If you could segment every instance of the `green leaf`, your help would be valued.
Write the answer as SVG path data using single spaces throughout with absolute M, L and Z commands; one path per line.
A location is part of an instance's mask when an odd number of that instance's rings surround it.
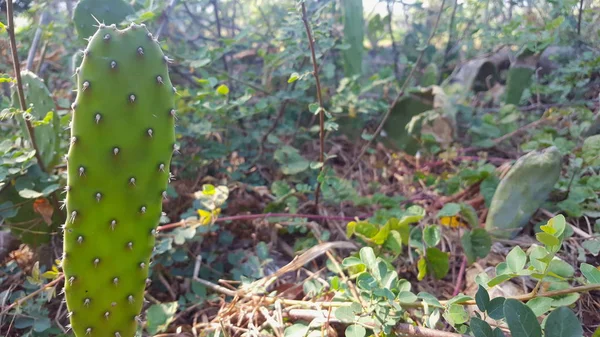
M 486 322 L 476 317 L 472 317 L 470 323 L 470 327 L 472 332 L 475 337 L 494 337 L 493 331 L 489 324 Z
M 430 225 L 425 227 L 423 234 L 423 239 L 428 246 L 430 247 L 434 247 L 440 242 L 442 234 L 441 233 L 440 227 L 436 225 Z
M 38 192 L 27 188 L 21 190 L 17 193 L 23 198 L 30 199 L 38 198 L 43 196 L 43 193 Z
M 483 286 L 479 285 L 475 297 L 476 303 L 479 310 L 483 312 L 487 311 L 490 303 L 490 299 L 489 295 L 487 291 Z
M 363 262 L 359 258 L 350 256 L 352 257 L 350 257 L 345 258 L 342 262 L 342 266 L 345 268 L 353 267 L 354 266 L 363 264 Z
M 448 320 L 451 325 L 463 324 L 469 320 L 469 315 L 466 311 L 464 307 L 464 306 L 457 304 L 452 304 L 447 310 L 444 315 L 444 317 Z
M 357 303 L 352 303 L 352 305 L 348 306 L 344 306 L 340 307 L 335 310 L 334 314 L 336 318 L 343 322 L 354 322 L 356 318 L 357 314 L 361 312 L 361 308 L 359 304 Z
M 309 161 L 304 158 L 297 149 L 290 146 L 281 146 L 274 154 L 274 158 L 281 166 L 281 170 L 283 174 L 288 175 L 294 175 L 303 172 L 309 168 Z
M 227 85 L 223 84 L 222 84 L 217 87 L 216 92 L 221 95 L 228 95 L 230 91 Z
M 387 249 L 391 250 L 394 254 L 399 255 L 402 251 L 402 239 L 400 234 L 398 231 L 392 230 L 394 231 L 390 231 L 390 234 L 386 240 L 385 244 L 384 245 Z
M 364 337 L 366 334 L 366 329 L 359 325 L 355 324 L 347 327 L 345 331 L 345 336 L 354 337 Z
M 449 254 L 442 251 L 434 247 L 430 248 L 427 248 L 426 253 L 427 269 L 432 272 L 434 277 L 437 279 L 441 279 L 446 276 L 449 270 Z
M 44 317 L 36 319 L 33 325 L 33 330 L 36 332 L 42 332 L 48 329 L 52 326 L 50 319 L 47 317 Z
M 177 302 L 170 302 L 168 303 L 155 304 L 148 308 L 146 316 L 147 318 L 147 329 L 150 334 L 155 334 L 159 332 L 164 332 L 173 319 L 177 309 Z
M 504 333 L 501 329 L 497 327 L 498 328 L 495 328 L 493 332 L 494 332 L 494 337 L 506 337 Z
M 490 288 L 502 283 L 516 276 L 515 274 L 502 274 L 495 277 L 491 280 L 488 282 L 487 286 L 490 287 Z
M 480 185 L 480 192 L 481 194 L 484 198 L 486 207 L 490 207 L 491 206 L 491 202 L 494 194 L 500 181 L 498 177 L 494 175 L 490 175 L 482 181 Z
M 389 223 L 386 223 L 386 225 L 380 228 L 380 229 L 375 236 L 371 237 L 371 241 L 376 244 L 379 245 L 383 245 L 387 239 L 390 233 L 390 227 Z
M 514 273 L 521 271 L 524 267 L 527 261 L 527 255 L 519 246 L 515 246 L 509 253 L 506 258 L 507 266 L 508 264 L 508 269 Z
M 461 206 L 459 204 L 453 203 L 449 203 L 444 205 L 442 209 L 438 212 L 437 217 L 438 218 L 455 216 L 459 214 L 461 210 Z
M 296 323 L 291 326 L 287 327 L 284 332 L 284 337 L 306 337 L 309 331 L 309 326 L 306 325 L 301 323 Z
M 476 228 L 471 231 L 466 230 L 461 238 L 461 242 L 466 256 L 469 264 L 472 264 L 478 258 L 485 258 L 489 253 L 491 249 L 492 240 L 488 232 L 483 228 Z
M 583 330 L 580 322 L 572 310 L 566 307 L 559 307 L 550 313 L 546 321 L 545 328 L 545 337 L 579 337 L 583 336 Z
M 552 235 L 545 232 L 538 232 L 540 233 L 536 233 L 536 239 L 540 242 L 546 246 L 550 246 L 549 247 L 558 245 L 560 243 L 559 239 Z
M 185 243 L 185 241 L 190 239 L 194 237 L 196 233 L 196 232 L 195 228 L 191 227 L 179 227 L 181 228 L 176 228 L 173 232 L 174 238 L 173 242 L 177 245 L 181 245 Z
M 589 282 L 593 284 L 600 284 L 600 270 L 599 270 L 595 267 L 591 265 L 586 263 L 582 263 L 580 267 L 580 269 L 582 273 L 588 281 Z
M 461 208 L 460 215 L 470 224 L 472 228 L 477 228 L 479 225 L 479 220 L 476 211 L 471 205 L 463 203 L 460 204 Z
M 287 82 L 288 83 L 292 83 L 298 80 L 300 76 L 297 72 L 295 72 L 291 74 Z
M 585 139 L 582 148 L 582 156 L 585 164 L 591 166 L 600 166 L 600 135 L 595 135 Z
M 418 297 L 413 293 L 409 291 L 401 291 L 398 295 L 398 297 L 397 298 L 400 303 L 413 303 L 417 301 Z
M 359 253 L 361 261 L 366 265 L 368 269 L 372 271 L 377 269 L 377 259 L 373 250 L 371 247 L 364 247 L 360 249 Z
M 596 238 L 592 238 L 592 239 L 587 240 L 582 243 L 582 247 L 589 251 L 593 256 L 597 256 L 600 252 L 600 239 Z
M 542 331 L 535 315 L 531 309 L 517 300 L 511 299 L 507 299 L 504 303 L 504 314 L 512 337 L 542 337 Z
M 418 272 L 417 279 L 420 281 L 424 279 L 427 274 L 427 262 L 424 257 L 421 257 L 418 261 L 417 266 Z
M 537 297 L 528 301 L 526 304 L 534 313 L 536 317 L 538 317 L 550 310 L 554 301 L 552 298 L 544 297 Z
M 504 318 L 504 306 L 505 298 L 503 297 L 498 297 L 492 299 L 489 304 L 487 312 L 490 317 L 496 320 L 499 320 Z

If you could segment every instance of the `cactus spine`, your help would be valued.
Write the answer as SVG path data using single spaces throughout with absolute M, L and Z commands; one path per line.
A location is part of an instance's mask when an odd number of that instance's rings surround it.
M 73 20 L 77 32 L 80 38 L 87 38 L 95 33 L 97 25 L 97 20 L 107 25 L 112 24 L 119 24 L 126 19 L 128 15 L 134 14 L 134 10 L 133 7 L 123 0 L 104 0 L 100 1 L 96 0 L 82 0 L 77 3 L 73 13 Z
M 64 229 L 64 256 L 65 292 L 72 327 L 77 337 L 133 337 L 136 330 L 136 318 L 141 311 L 149 263 L 155 240 L 154 235 L 162 210 L 162 201 L 170 176 L 169 168 L 175 141 L 173 108 L 175 91 L 168 74 L 167 60 L 156 41 L 144 26 L 132 24 L 128 29 L 118 30 L 114 25 L 108 26 L 101 25 L 89 41 L 81 66 L 77 71 L 77 96 L 73 106 L 70 149 L 68 154 L 67 219 Z

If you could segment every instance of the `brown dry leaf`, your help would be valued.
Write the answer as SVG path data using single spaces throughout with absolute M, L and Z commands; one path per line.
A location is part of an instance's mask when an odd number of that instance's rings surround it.
M 52 221 L 52 217 L 54 210 L 48 199 L 44 198 L 40 198 L 35 200 L 33 207 L 34 211 L 42 216 L 47 225 L 51 225 Z

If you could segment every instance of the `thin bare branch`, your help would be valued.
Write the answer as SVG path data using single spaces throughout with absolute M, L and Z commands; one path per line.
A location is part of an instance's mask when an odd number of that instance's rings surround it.
M 302 14 L 302 20 L 304 24 L 311 53 L 313 68 L 313 74 L 315 78 L 318 104 L 319 122 L 319 136 L 320 140 L 319 161 L 321 164 L 320 172 L 322 172 L 324 167 L 324 152 L 325 154 L 324 145 L 325 140 L 324 119 L 324 112 L 325 112 L 321 89 L 321 85 L 319 75 L 319 68 L 316 57 L 314 42 L 307 15 L 305 2 L 302 2 L 301 6 Z M 319 198 L 321 183 L 317 181 L 317 187 L 315 191 L 315 207 L 318 211 Z
M 17 89 L 21 111 L 27 111 L 27 106 L 25 100 L 19 60 L 18 55 L 14 30 L 13 3 L 12 1 L 6 1 L 7 9 L 7 20 L 8 26 L 6 29 L 8 33 L 10 42 L 13 65 L 16 81 L 17 79 Z M 35 151 L 35 156 L 41 170 L 45 172 L 46 168 L 41 156 L 39 149 L 36 142 L 34 130 L 32 124 L 28 119 L 24 119 L 28 135 L 32 146 Z

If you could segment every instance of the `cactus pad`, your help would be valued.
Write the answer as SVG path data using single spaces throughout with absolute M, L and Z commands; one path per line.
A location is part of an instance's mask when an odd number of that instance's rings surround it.
M 56 111 L 54 102 L 51 94 L 44 83 L 44 81 L 32 72 L 24 70 L 21 75 L 25 97 L 25 101 L 31 108 L 31 120 L 44 123 L 34 127 L 34 133 L 36 141 L 43 163 L 47 168 L 57 164 L 60 142 L 59 136 L 60 132 L 60 121 Z M 27 129 L 24 118 L 20 117 L 18 119 L 23 134 L 27 134 Z M 15 89 L 13 96 L 13 106 L 19 106 L 17 93 Z M 47 114 L 52 111 L 52 116 Z M 48 120 L 43 120 L 48 116 Z
M 492 199 L 486 222 L 486 229 L 491 232 L 494 236 L 504 238 L 512 238 L 527 224 L 535 211 L 539 208 L 549 195 L 560 176 L 562 156 L 557 148 L 553 146 L 542 151 L 533 151 L 519 158 L 499 184 Z
M 82 0 L 77 3 L 73 13 L 73 19 L 78 35 L 82 38 L 87 38 L 94 34 L 96 31 L 98 24 L 97 20 L 105 25 L 118 24 L 125 20 L 127 16 L 134 13 L 134 9 L 127 3 L 123 0 L 104 0 L 100 1 L 96 0 Z
M 132 24 L 129 28 L 120 31 L 113 25 L 100 27 L 90 40 L 81 65 L 77 72 L 77 97 L 73 105 L 71 144 L 68 155 L 67 221 L 64 227 L 64 257 L 65 291 L 72 327 L 77 337 L 132 337 L 136 329 L 136 317 L 141 311 L 149 263 L 155 240 L 154 234 L 161 215 L 162 203 L 170 176 L 169 168 L 174 146 L 174 91 L 168 74 L 167 59 L 145 26 Z

